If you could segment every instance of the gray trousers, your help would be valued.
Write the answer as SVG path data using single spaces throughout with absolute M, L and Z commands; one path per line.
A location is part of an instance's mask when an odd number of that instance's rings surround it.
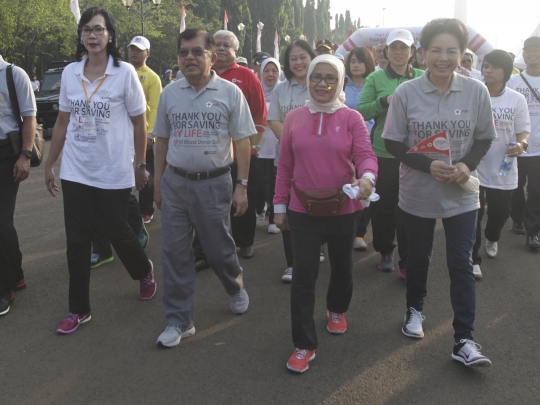
M 189 226 L 194 226 L 201 242 L 207 261 L 224 286 L 228 295 L 234 295 L 243 287 L 242 278 L 242 269 L 239 264 L 234 241 L 229 232 L 230 220 L 229 216 L 232 199 L 232 180 L 229 173 L 212 179 L 195 181 L 184 178 L 174 173 L 169 167 L 164 173 L 161 184 L 162 203 L 161 208 L 162 250 L 162 266 L 164 286 L 162 303 L 168 325 L 186 327 L 193 323 L 194 313 L 194 294 L 196 274 L 192 246 L 192 233 Z

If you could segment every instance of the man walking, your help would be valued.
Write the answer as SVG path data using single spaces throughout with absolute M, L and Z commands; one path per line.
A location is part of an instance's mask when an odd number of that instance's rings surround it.
M 22 266 L 22 254 L 19 247 L 18 235 L 14 226 L 14 214 L 17 194 L 20 183 L 28 178 L 30 170 L 30 158 L 36 130 L 36 103 L 30 80 L 26 73 L 21 68 L 8 65 L 0 54 L 0 117 L 0 180 L 0 316 L 7 314 L 14 299 L 13 292 L 26 287 Z M 11 101 L 7 83 L 8 69 L 11 70 L 20 113 L 22 120 L 22 140 L 20 136 L 18 124 L 20 118 L 15 115 Z
M 194 312 L 195 264 L 193 259 L 191 226 L 195 227 L 209 263 L 230 296 L 230 308 L 233 313 L 242 314 L 248 309 L 249 298 L 243 284 L 243 271 L 239 264 L 234 242 L 228 231 L 230 220 L 229 215 L 231 204 L 236 208 L 236 216 L 242 216 L 247 208 L 247 178 L 249 171 L 250 142 L 249 137 L 257 133 L 247 102 L 238 87 L 220 78 L 210 69 L 217 59 L 214 38 L 204 30 L 189 29 L 178 35 L 178 59 L 180 68 L 185 78 L 174 82 L 165 88 L 161 96 L 154 131 L 157 141 L 156 150 L 154 190 L 156 204 L 161 211 L 162 225 L 162 263 L 164 287 L 163 307 L 168 325 L 156 342 L 159 346 L 170 347 L 178 345 L 181 339 L 192 335 L 196 332 L 193 324 Z M 232 196 L 232 181 L 229 165 L 233 162 L 232 142 L 236 143 L 237 174 L 235 191 Z

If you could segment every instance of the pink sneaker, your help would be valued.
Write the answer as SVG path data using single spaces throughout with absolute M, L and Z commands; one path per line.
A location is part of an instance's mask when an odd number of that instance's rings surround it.
M 406 280 L 406 275 L 405 270 L 404 268 L 400 268 L 399 272 L 399 276 L 402 280 Z
M 293 372 L 302 373 L 308 370 L 309 366 L 309 362 L 315 358 L 315 350 L 305 350 L 296 348 L 294 352 L 289 359 L 287 363 L 287 368 Z
M 66 318 L 59 322 L 57 327 L 56 332 L 60 334 L 69 334 L 73 332 L 78 329 L 79 325 L 87 322 L 91 320 L 91 311 L 90 313 L 79 315 L 81 314 L 76 314 L 70 313 Z
M 150 266 L 150 271 L 146 277 L 140 281 L 140 300 L 149 300 L 153 298 L 155 294 L 157 289 L 157 285 L 154 279 L 154 275 L 153 264 L 151 260 L 149 260 Z

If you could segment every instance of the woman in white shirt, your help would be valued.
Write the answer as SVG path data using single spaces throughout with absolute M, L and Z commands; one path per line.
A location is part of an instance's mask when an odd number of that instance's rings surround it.
M 140 190 L 148 181 L 145 168 L 146 130 L 145 112 L 146 108 L 143 89 L 132 65 L 120 61 L 120 55 L 116 41 L 116 24 L 108 12 L 99 6 L 88 9 L 82 16 L 78 26 L 79 44 L 77 50 L 77 62 L 67 66 L 63 73 L 59 105 L 59 114 L 54 128 L 51 146 L 45 170 L 45 182 L 48 190 L 54 197 L 59 188 L 55 182 L 54 165 L 63 149 L 60 173 L 63 195 L 69 277 L 69 315 L 58 324 L 57 332 L 63 334 L 73 333 L 81 324 L 91 320 L 89 293 L 91 238 L 96 223 L 105 225 L 103 231 L 109 237 L 116 252 L 132 278 L 140 281 L 140 299 L 149 300 L 155 295 L 156 285 L 153 275 L 153 267 L 127 221 L 129 196 L 134 185 Z M 133 155 L 137 167 L 133 169 Z

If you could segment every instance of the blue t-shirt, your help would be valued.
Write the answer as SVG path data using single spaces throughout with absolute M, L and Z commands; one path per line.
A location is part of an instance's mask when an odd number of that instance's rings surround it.
M 357 110 L 357 108 L 363 88 L 363 86 L 357 87 L 354 82 L 351 78 L 347 77 L 347 84 L 344 90 L 346 96 L 345 105 L 352 109 Z M 374 119 L 369 120 L 365 120 L 366 125 L 370 134 L 373 127 L 375 123 Z

